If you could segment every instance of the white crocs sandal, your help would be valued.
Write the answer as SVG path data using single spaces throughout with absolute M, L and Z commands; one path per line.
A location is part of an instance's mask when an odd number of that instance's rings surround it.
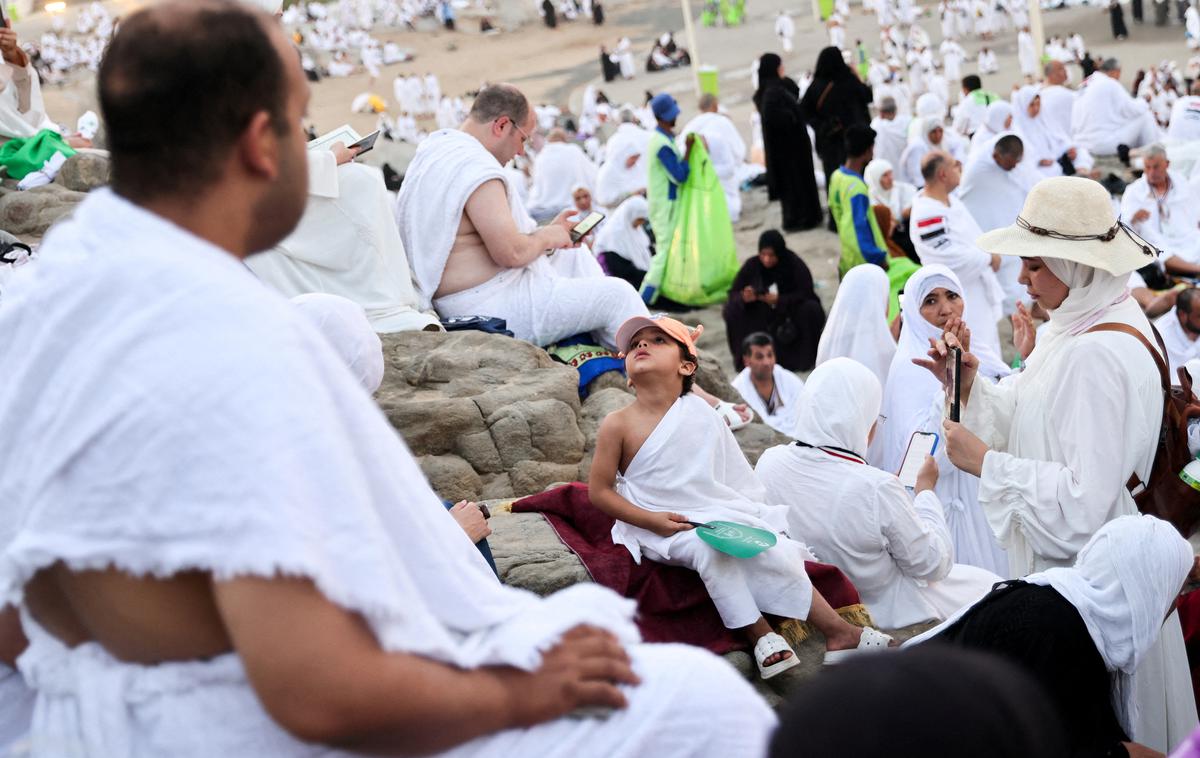
M 831 665 L 843 662 L 849 658 L 863 653 L 876 652 L 887 650 L 893 638 L 870 627 L 864 627 L 862 633 L 859 644 L 856 648 L 836 651 L 826 651 L 824 659 L 824 665 Z
M 753 411 L 750 411 L 751 415 L 749 420 L 743 419 L 735 408 L 735 404 L 727 401 L 721 401 L 715 408 L 729 426 L 732 431 L 736 431 L 748 425 L 754 418 Z
M 754 654 L 762 679 L 766 680 L 799 664 L 798 657 L 781 635 L 771 632 L 761 637 L 754 646 Z M 770 665 L 764 665 L 765 660 L 780 652 L 790 652 L 791 656 Z

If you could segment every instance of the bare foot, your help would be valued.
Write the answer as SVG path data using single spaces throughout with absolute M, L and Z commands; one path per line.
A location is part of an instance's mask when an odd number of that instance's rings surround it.
M 827 651 L 834 651 L 852 649 L 857 648 L 862 635 L 862 628 L 847 624 L 844 631 L 826 637 L 826 647 Z
M 773 654 L 767 657 L 763 662 L 763 667 L 768 667 L 793 657 L 791 651 L 785 650 Z

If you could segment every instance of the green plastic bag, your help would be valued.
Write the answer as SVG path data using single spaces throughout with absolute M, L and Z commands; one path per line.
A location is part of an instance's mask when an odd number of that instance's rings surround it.
M 74 155 L 76 151 L 68 145 L 58 133 L 49 129 L 45 129 L 28 138 L 11 139 L 0 146 L 0 165 L 6 167 L 8 177 L 18 180 L 22 179 L 27 175 L 42 168 L 46 161 L 57 152 L 62 152 L 66 158 Z
M 911 275 L 921 267 L 907 257 L 888 257 L 889 268 L 887 272 L 889 281 L 889 302 L 888 317 L 889 323 L 900 311 L 899 296 Z
M 660 295 L 683 305 L 702 306 L 725 301 L 730 287 L 739 269 L 733 232 L 724 192 L 703 142 L 697 138 L 689 158 L 690 173 L 687 180 L 680 188 L 675 210 L 673 232 L 669 240 L 660 240 L 660 246 L 644 279 L 641 292 L 644 300 L 652 305 Z

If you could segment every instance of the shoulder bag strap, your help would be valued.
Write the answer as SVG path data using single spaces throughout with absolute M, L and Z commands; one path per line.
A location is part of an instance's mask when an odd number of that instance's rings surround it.
M 819 97 L 816 106 L 816 111 L 820 112 L 823 106 L 834 84 L 831 80 L 826 86 Z

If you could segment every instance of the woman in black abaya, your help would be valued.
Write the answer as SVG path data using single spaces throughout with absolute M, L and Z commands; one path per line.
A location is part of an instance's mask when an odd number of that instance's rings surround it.
M 830 175 L 846 161 L 845 130 L 854 125 L 870 126 L 869 104 L 872 98 L 871 91 L 845 62 L 841 51 L 835 47 L 826 47 L 819 54 L 814 71 L 814 78 L 801 101 L 804 118 L 813 125 L 816 138 L 816 151 L 822 162 L 828 188 Z
M 817 349 L 826 316 L 815 290 L 810 271 L 797 254 L 787 248 L 782 234 L 776 230 L 768 230 L 760 236 L 757 256 L 745 262 L 734 281 L 723 313 L 731 352 L 738 371 L 743 368 L 742 341 L 754 332 L 769 332 L 775 343 L 775 352 L 779 366 L 794 371 L 807 371 L 814 367 Z
M 782 62 L 778 55 L 767 53 L 760 58 L 758 77 L 759 83 L 753 99 L 761 118 L 766 162 L 769 198 L 781 202 L 783 227 L 787 232 L 813 228 L 821 223 L 822 214 L 812 161 L 812 147 L 798 101 L 798 88 L 794 81 L 784 76 Z

